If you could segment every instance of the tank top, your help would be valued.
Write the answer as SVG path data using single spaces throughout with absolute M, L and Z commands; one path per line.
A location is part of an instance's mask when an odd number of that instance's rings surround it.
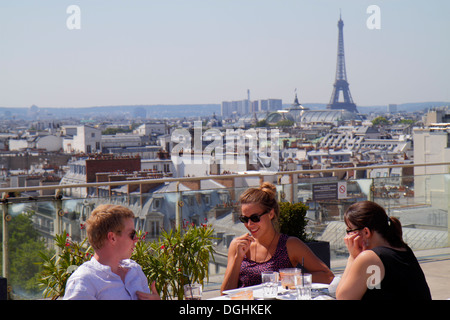
M 363 295 L 362 300 L 402 300 L 406 299 L 413 300 L 431 300 L 431 295 L 423 272 L 412 250 L 408 246 L 406 251 L 401 251 L 386 247 L 377 247 L 372 249 L 378 256 L 381 260 L 385 269 L 385 275 L 380 284 L 380 288 L 367 289 L 365 294 Z
M 286 243 L 289 237 L 289 235 L 281 234 L 279 238 L 275 253 L 270 259 L 264 262 L 259 263 L 255 261 L 249 259 L 245 256 L 241 265 L 238 283 L 238 287 L 245 287 L 260 284 L 262 283 L 261 274 L 263 272 L 279 271 L 279 269 L 286 268 L 293 268 L 292 264 L 289 258 L 287 250 Z

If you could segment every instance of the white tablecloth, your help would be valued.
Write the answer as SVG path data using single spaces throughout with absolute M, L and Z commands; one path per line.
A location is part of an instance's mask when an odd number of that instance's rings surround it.
M 312 300 L 334 300 L 333 293 L 334 295 L 333 289 L 335 290 L 333 282 L 329 286 L 328 284 L 314 283 L 312 285 Z M 264 299 L 263 292 L 263 285 L 261 284 L 259 285 L 251 286 L 247 287 L 223 291 L 224 295 L 217 297 L 209 299 L 210 300 L 231 300 L 230 295 L 234 293 L 250 289 L 254 290 L 253 291 L 253 296 L 255 300 Z M 279 285 L 278 290 L 278 294 L 276 299 L 281 300 L 298 300 L 294 290 L 287 290 Z M 331 288 L 331 292 L 329 291 Z

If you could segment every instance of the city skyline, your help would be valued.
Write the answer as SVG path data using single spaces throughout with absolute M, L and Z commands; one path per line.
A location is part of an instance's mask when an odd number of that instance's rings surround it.
M 444 0 L 424 1 L 367 1 L 363 0 L 333 1 L 329 0 L 307 1 L 246 0 L 242 1 L 136 1 L 50 1 L 1 1 L 0 6 L 0 107 L 85 107 L 109 105 L 203 104 L 219 104 L 223 101 L 246 99 L 250 89 L 252 100 L 275 98 L 287 103 L 293 101 L 296 88 L 301 103 L 328 103 L 335 79 L 338 21 L 341 13 L 344 24 L 345 50 L 348 80 L 354 101 L 357 106 L 383 105 L 430 101 L 450 101 L 449 21 L 450 3 Z M 370 29 L 368 24 L 373 15 L 368 9 L 373 4 L 379 8 L 379 29 Z M 67 10 L 72 5 L 78 5 L 80 29 L 67 27 L 74 12 Z

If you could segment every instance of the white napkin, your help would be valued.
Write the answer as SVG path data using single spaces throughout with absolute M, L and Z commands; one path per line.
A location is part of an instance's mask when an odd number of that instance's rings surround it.
M 341 277 L 336 275 L 330 284 L 328 288 L 328 292 L 333 296 L 335 296 L 337 287 L 339 282 L 341 279 Z

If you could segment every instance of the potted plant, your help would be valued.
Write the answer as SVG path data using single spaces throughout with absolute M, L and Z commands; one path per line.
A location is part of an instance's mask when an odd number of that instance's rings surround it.
M 40 274 L 39 282 L 40 286 L 44 288 L 43 294 L 44 298 L 50 298 L 54 300 L 64 296 L 66 283 L 73 271 L 83 263 L 91 259 L 94 253 L 93 248 L 87 245 L 87 239 L 86 239 L 80 243 L 72 240 L 67 232 L 64 232 L 55 236 L 55 244 L 58 249 L 59 247 L 59 253 L 52 254 L 50 253 L 39 251 L 42 261 L 42 271 Z
M 138 238 L 141 239 L 137 243 L 131 259 L 135 260 L 141 267 L 149 282 L 156 281 L 156 287 L 162 299 L 184 299 L 183 285 L 196 282 L 203 285 L 205 279 L 209 279 L 208 265 L 210 260 L 214 259 L 213 236 L 214 229 L 206 223 L 199 226 L 186 222 L 180 230 L 162 231 L 161 237 L 157 241 L 151 242 L 145 241 L 145 234 L 138 230 Z M 90 260 L 95 251 L 88 244 L 86 239 L 80 243 L 72 240 L 68 234 L 64 233 L 55 237 L 55 243 L 59 250 L 56 254 L 48 254 L 40 252 L 42 260 L 43 270 L 40 275 L 40 283 L 44 290 L 43 294 L 45 298 L 57 299 L 64 296 L 66 283 L 73 271 L 84 262 Z
M 181 229 L 166 231 L 163 230 L 160 238 L 153 242 L 139 241 L 131 258 L 140 264 L 150 283 L 156 281 L 156 287 L 163 300 L 170 299 L 175 299 L 182 300 L 184 296 L 183 286 L 186 284 L 197 283 L 204 284 L 204 279 L 209 279 L 209 272 L 208 267 L 210 259 L 214 259 L 213 236 L 214 229 L 210 225 L 204 224 L 196 226 L 186 221 Z
M 314 253 L 321 260 L 330 268 L 330 249 L 329 242 L 316 240 L 306 232 L 306 228 L 308 221 L 306 217 L 308 206 L 307 206 L 300 202 L 296 203 L 286 202 L 280 202 L 280 212 L 278 220 L 280 232 L 292 236 L 296 237 L 303 241 Z

